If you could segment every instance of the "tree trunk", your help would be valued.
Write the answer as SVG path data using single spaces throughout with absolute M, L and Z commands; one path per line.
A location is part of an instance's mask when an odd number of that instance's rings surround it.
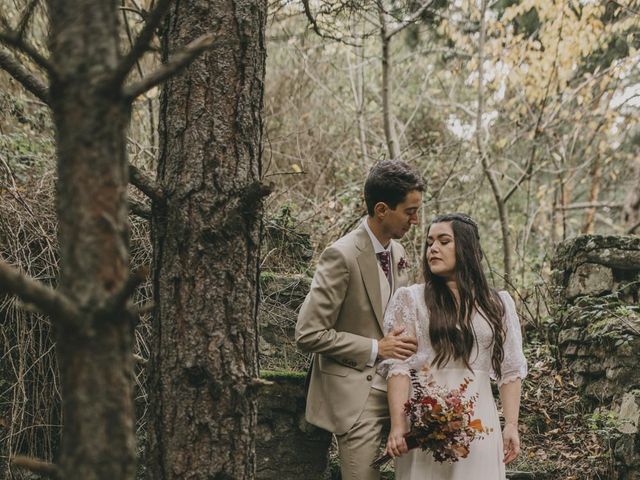
M 509 291 L 513 290 L 511 267 L 511 244 L 509 226 L 508 212 L 505 198 L 502 194 L 497 180 L 489 165 L 487 155 L 482 137 L 482 116 L 484 108 L 483 72 L 484 52 L 484 48 L 486 32 L 486 25 L 485 16 L 488 5 L 488 0 L 482 0 L 480 8 L 480 27 L 478 53 L 478 106 L 476 118 L 476 128 L 475 137 L 483 171 L 490 184 L 498 212 L 502 236 L 503 260 L 503 264 L 504 274 L 503 278 L 504 288 Z
M 117 9 L 114 1 L 84 0 L 50 0 L 48 7 L 51 22 L 50 51 L 56 74 L 51 77 L 50 95 L 56 132 L 58 163 L 57 208 L 59 223 L 60 267 L 59 290 L 77 305 L 84 318 L 79 328 L 59 327 L 56 333 L 57 350 L 62 387 L 63 409 L 63 438 L 59 461 L 61 477 L 67 480 L 116 479 L 133 479 L 135 474 L 135 453 L 132 362 L 132 331 L 130 317 L 123 311 L 113 311 L 101 317 L 101 309 L 124 284 L 128 276 L 128 227 L 126 197 L 128 180 L 125 147 L 129 108 L 124 102 L 114 101 L 117 93 L 104 86 L 118 59 Z
M 636 233 L 640 228 L 640 159 L 636 158 L 633 165 L 633 178 L 635 180 L 630 183 L 630 188 L 626 196 L 623 209 L 624 221 L 626 225 L 626 232 L 630 234 Z
M 262 198 L 268 193 L 260 182 L 263 94 L 264 90 L 266 2 L 251 0 L 175 2 L 165 24 L 163 56 L 200 35 L 213 30 L 218 38 L 213 49 L 195 61 L 184 74 L 166 83 L 161 94 L 158 180 L 165 192 L 165 201 L 154 205 L 152 224 L 155 310 L 150 385 L 151 408 L 146 478 L 157 480 L 176 479 L 253 479 L 255 474 L 254 436 L 256 424 L 257 331 L 258 269 Z
M 399 159 L 401 154 L 395 129 L 393 123 L 391 100 L 392 91 L 391 80 L 391 68 L 390 49 L 391 37 L 388 36 L 386 14 L 381 3 L 379 5 L 380 32 L 382 48 L 381 54 L 382 54 L 381 62 L 382 66 L 382 92 L 383 114 L 383 126 L 389 154 L 389 159 L 394 160 Z
M 590 172 L 591 182 L 591 186 L 589 196 L 589 203 L 596 205 L 598 200 L 600 189 L 600 185 L 602 173 L 600 155 L 596 155 Z M 582 234 L 594 234 L 595 224 L 596 207 L 594 207 L 587 209 L 582 229 Z

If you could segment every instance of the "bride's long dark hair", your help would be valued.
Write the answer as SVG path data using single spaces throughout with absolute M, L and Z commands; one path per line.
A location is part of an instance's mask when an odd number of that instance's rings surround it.
M 504 306 L 497 292 L 490 288 L 481 265 L 482 253 L 477 225 L 469 216 L 459 213 L 439 215 L 433 219 L 429 227 L 436 223 L 451 222 L 453 232 L 455 249 L 455 278 L 459 295 L 459 307 L 454 296 L 446 284 L 446 278 L 431 273 L 427 259 L 427 247 L 423 260 L 423 270 L 425 281 L 425 300 L 429 313 L 429 332 L 432 345 L 436 353 L 433 364 L 440 368 L 452 359 L 456 360 L 461 359 L 471 371 L 470 358 L 476 336 L 472 323 L 472 315 L 476 309 L 486 320 L 493 333 L 492 366 L 496 376 L 501 377 L 501 364 L 504 357 L 503 343 L 505 335 L 503 324 Z

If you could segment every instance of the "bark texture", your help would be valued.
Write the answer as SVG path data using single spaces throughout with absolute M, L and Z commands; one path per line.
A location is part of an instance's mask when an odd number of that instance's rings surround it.
M 262 198 L 267 192 L 260 182 L 263 93 L 264 89 L 266 1 L 244 0 L 175 2 L 165 23 L 163 54 L 166 62 L 176 48 L 207 32 L 213 32 L 217 39 L 213 48 L 194 62 L 182 75 L 166 82 L 161 95 L 159 181 L 164 191 L 164 200 L 153 208 L 154 284 L 155 301 L 153 355 L 151 366 L 151 408 L 147 462 L 147 479 L 247 479 L 255 476 L 254 441 L 253 435 L 256 424 L 257 330 L 256 324 L 258 264 Z
M 132 388 L 132 330 L 130 318 L 123 308 L 109 307 L 114 296 L 126 283 L 128 275 L 128 232 L 126 194 L 128 179 L 125 150 L 129 107 L 116 99 L 118 91 L 107 85 L 118 60 L 117 3 L 113 0 L 49 0 L 48 7 L 51 22 L 50 51 L 55 70 L 50 79 L 50 102 L 55 122 L 58 160 L 57 208 L 59 223 L 60 267 L 59 290 L 74 302 L 81 314 L 74 327 L 63 323 L 57 329 L 57 349 L 62 387 L 63 409 L 63 438 L 59 461 L 60 477 L 68 480 L 115 479 L 133 479 L 135 472 L 134 414 Z

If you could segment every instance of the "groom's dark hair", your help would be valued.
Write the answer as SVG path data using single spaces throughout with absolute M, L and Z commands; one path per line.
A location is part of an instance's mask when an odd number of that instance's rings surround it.
M 403 161 L 395 160 L 386 160 L 378 163 L 371 168 L 364 185 L 364 195 L 368 213 L 372 217 L 374 213 L 374 208 L 377 203 L 383 202 L 393 209 L 406 198 L 407 194 L 412 191 L 418 191 L 423 192 L 425 188 L 424 183 L 416 170 Z

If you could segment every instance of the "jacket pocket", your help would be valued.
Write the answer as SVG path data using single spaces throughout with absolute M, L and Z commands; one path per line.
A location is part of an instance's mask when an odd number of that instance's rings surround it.
M 323 373 L 343 377 L 347 376 L 349 372 L 350 368 L 322 355 L 318 355 L 319 365 L 319 370 Z

